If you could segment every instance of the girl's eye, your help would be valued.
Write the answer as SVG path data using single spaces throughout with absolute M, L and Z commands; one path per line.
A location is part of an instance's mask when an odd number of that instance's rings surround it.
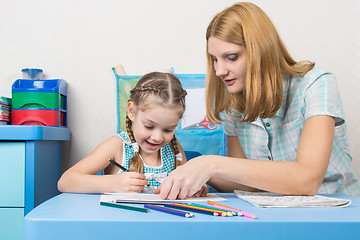
M 228 58 L 228 60 L 233 62 L 237 60 L 238 59 L 238 55 L 229 55 Z
M 169 133 L 173 131 L 170 129 L 164 129 L 164 132 Z
M 217 61 L 216 57 L 212 56 L 212 59 L 215 63 Z
M 152 128 L 154 127 L 150 126 L 145 125 L 145 128 L 150 129 L 154 129 Z

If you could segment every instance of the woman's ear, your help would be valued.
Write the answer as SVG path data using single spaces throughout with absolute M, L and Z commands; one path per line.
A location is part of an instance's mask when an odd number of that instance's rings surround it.
M 135 104 L 131 101 L 130 100 L 127 104 L 127 115 L 131 121 L 134 121 L 134 118 L 136 109 Z

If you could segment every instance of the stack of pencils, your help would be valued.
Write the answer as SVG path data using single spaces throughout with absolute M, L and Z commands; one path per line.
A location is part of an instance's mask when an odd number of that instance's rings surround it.
M 238 209 L 234 208 L 211 201 L 207 201 L 208 205 L 202 205 L 193 203 L 165 202 L 151 202 L 133 201 L 119 200 L 115 203 L 99 203 L 102 205 L 111 206 L 125 209 L 145 212 L 149 212 L 149 208 L 150 209 L 163 212 L 188 218 L 194 217 L 194 214 L 190 212 L 200 213 L 215 216 L 229 217 L 236 216 L 241 216 L 253 219 L 257 218 L 257 216 L 253 214 L 242 211 Z M 138 208 L 138 209 L 124 205 L 118 204 L 121 203 L 144 204 L 144 208 Z
M 11 98 L 3 97 L 5 96 L 0 96 L 0 125 L 6 125 L 10 123 L 10 119 L 11 105 Z

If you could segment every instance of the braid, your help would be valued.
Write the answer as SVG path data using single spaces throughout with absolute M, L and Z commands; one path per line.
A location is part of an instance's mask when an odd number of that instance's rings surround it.
M 143 161 L 142 161 L 138 152 L 135 152 L 133 156 L 130 161 L 129 171 L 143 173 Z M 128 116 L 126 116 L 126 127 L 128 135 L 132 143 L 136 143 L 135 138 L 133 134 L 132 127 L 132 122 Z
M 185 99 L 186 94 L 187 96 L 187 92 L 188 91 L 184 90 L 179 94 L 178 98 L 182 100 L 184 97 Z
M 160 89 L 149 86 L 138 86 L 134 88 L 130 91 L 130 94 L 133 94 L 137 92 L 145 92 L 150 91 L 160 94 L 161 92 L 161 90 Z
M 173 150 L 174 151 L 174 155 L 178 155 L 176 154 L 180 153 L 177 143 L 177 139 L 176 139 L 175 135 L 174 135 L 170 142 Z M 179 161 L 175 158 L 175 168 L 180 165 L 181 165 L 181 162 Z

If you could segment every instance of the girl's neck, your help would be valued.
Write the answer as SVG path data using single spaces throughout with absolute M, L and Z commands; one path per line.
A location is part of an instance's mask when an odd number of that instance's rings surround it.
M 162 165 L 161 164 L 161 160 L 160 151 L 159 151 L 155 153 L 147 154 L 149 153 L 144 153 L 141 149 L 139 153 L 143 161 L 146 165 L 154 167 Z

